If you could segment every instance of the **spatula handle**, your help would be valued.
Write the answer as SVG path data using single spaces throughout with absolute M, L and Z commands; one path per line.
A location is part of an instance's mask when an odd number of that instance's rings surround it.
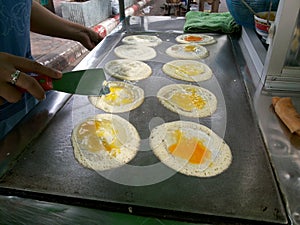
M 44 75 L 36 75 L 38 76 L 33 76 L 33 78 L 35 78 L 43 88 L 46 91 L 52 90 L 53 88 L 52 78 Z
M 45 91 L 48 91 L 53 89 L 52 77 L 51 79 L 50 77 L 43 75 L 35 75 L 37 76 L 33 76 L 31 77 L 35 78 Z M 18 90 L 23 93 L 27 92 L 26 89 L 25 89 L 18 87 L 17 88 Z

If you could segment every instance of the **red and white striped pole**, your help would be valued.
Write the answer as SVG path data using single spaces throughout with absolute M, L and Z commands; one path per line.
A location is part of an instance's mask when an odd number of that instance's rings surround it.
M 111 18 L 109 18 L 103 21 L 97 25 L 93 27 L 93 31 L 94 30 L 99 33 L 100 36 L 103 37 L 107 36 L 119 23 L 120 21 L 120 16 L 119 14 Z M 149 3 L 152 1 L 150 0 L 141 0 L 135 4 L 125 9 L 125 16 L 131 16 L 136 14 Z

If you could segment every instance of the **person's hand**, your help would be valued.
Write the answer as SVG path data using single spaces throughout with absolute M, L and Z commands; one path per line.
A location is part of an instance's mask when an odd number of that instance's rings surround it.
M 56 15 L 51 12 L 36 1 L 32 1 L 31 18 L 30 30 L 33 32 L 49 36 L 67 39 L 76 41 L 80 42 L 83 46 L 89 50 L 92 50 L 103 38 L 96 32 L 92 29 L 78 23 L 73 22 Z
M 22 96 L 22 92 L 17 87 L 24 89 L 31 94 L 38 100 L 43 100 L 45 97 L 45 93 L 43 89 L 37 81 L 25 73 L 34 73 L 51 77 L 55 79 L 58 79 L 62 77 L 62 73 L 53 69 L 44 66 L 35 61 L 5 53 L 0 52 L 0 96 L 12 103 L 16 102 L 20 100 Z
M 78 38 L 77 38 L 82 45 L 89 50 L 91 50 L 103 39 L 98 33 L 91 29 L 86 27 L 82 27 L 84 28 L 80 29 L 77 35 L 78 35 Z

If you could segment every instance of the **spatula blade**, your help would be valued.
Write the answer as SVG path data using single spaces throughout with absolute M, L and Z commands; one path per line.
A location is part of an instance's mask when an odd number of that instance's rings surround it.
M 57 80 L 52 80 L 53 84 L 53 89 L 59 91 L 65 92 L 73 94 L 86 95 L 91 95 L 98 96 L 104 94 L 105 94 L 105 82 L 106 78 L 103 69 L 99 68 L 95 68 L 97 69 L 90 69 L 84 70 L 74 71 L 63 73 L 63 75 L 61 79 Z

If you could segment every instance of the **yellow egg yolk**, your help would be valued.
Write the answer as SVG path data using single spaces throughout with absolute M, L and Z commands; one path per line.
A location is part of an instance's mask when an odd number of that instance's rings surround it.
M 134 93 L 130 90 L 126 88 L 118 86 L 113 86 L 108 88 L 110 88 L 110 93 L 104 96 L 103 95 L 104 101 L 105 101 L 112 105 L 118 106 L 123 105 L 129 104 L 133 102 L 134 100 Z
M 192 45 L 188 45 L 184 47 L 184 51 L 187 52 L 194 52 L 196 50 L 196 46 Z
M 179 92 L 175 92 L 177 93 L 173 94 L 170 100 L 174 103 L 179 107 L 187 111 L 191 111 L 196 108 L 197 109 L 201 109 L 205 106 L 206 102 L 202 97 L 197 94 L 196 90 L 192 89 L 189 92 L 185 93 Z
M 109 155 L 116 156 L 116 154 L 120 153 L 120 148 L 121 144 L 119 140 L 117 135 L 117 131 L 113 128 L 111 121 L 107 120 L 102 120 L 100 121 L 89 121 L 82 123 L 78 131 L 78 136 L 77 134 L 78 139 L 82 142 L 81 144 L 84 148 L 91 152 L 97 152 L 103 150 L 105 150 L 111 154 Z
M 206 148 L 202 141 L 194 137 L 190 138 L 186 137 L 180 130 L 176 130 L 175 133 L 176 143 L 168 147 L 168 151 L 173 155 L 180 158 L 188 160 L 190 163 L 195 164 L 202 164 L 204 163 L 211 158 L 211 152 L 210 150 Z
M 186 41 L 193 42 L 198 42 L 203 40 L 203 38 L 198 36 L 191 36 L 193 35 L 184 37 L 185 42 Z

